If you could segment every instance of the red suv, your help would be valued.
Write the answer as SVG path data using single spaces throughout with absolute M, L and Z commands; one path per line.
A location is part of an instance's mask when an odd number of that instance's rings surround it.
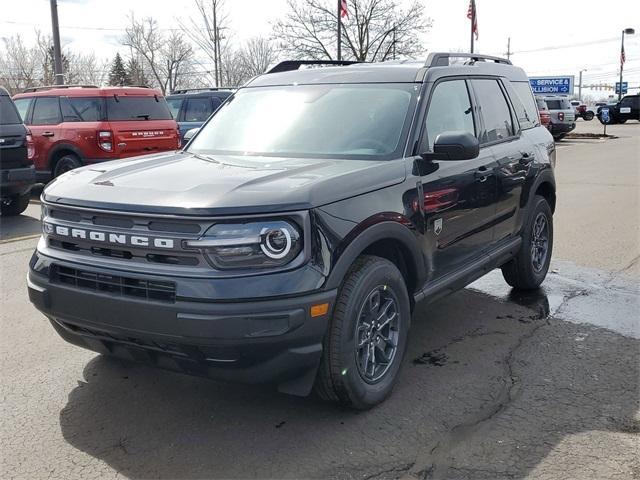
M 164 98 L 158 90 L 141 87 L 51 86 L 30 89 L 13 97 L 16 107 L 32 133 L 37 153 L 34 159 L 37 180 L 45 182 L 52 178 L 81 165 L 176 149 L 181 146 L 176 123 Z

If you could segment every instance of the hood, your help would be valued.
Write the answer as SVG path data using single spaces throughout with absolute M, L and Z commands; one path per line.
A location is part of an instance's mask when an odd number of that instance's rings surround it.
M 313 208 L 402 182 L 406 174 L 404 161 L 337 160 L 210 155 L 192 154 L 188 152 L 169 152 L 91 165 L 71 171 L 48 184 L 43 193 L 44 201 L 75 206 L 136 212 L 190 215 L 215 215 L 288 211 Z

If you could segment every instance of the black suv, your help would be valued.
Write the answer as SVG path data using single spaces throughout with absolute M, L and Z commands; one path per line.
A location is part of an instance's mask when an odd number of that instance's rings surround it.
M 6 89 L 0 86 L 0 213 L 7 216 L 20 215 L 29 205 L 30 192 L 35 180 L 35 171 L 33 162 L 34 152 L 34 146 L 30 132 L 26 129 L 10 96 Z
M 416 301 L 431 301 L 458 289 L 499 266 L 512 287 L 535 290 L 545 278 L 551 257 L 553 235 L 552 216 L 556 201 L 554 176 L 555 146 L 549 131 L 540 125 L 536 106 L 526 74 L 506 60 L 478 55 L 437 53 L 420 63 L 337 64 L 328 68 L 298 68 L 314 61 L 287 61 L 234 93 L 181 152 L 158 154 L 73 170 L 49 184 L 42 195 L 43 235 L 32 258 L 28 280 L 30 299 L 66 341 L 95 351 L 216 379 L 276 384 L 281 391 L 299 395 L 309 394 L 313 386 L 322 397 L 363 409 L 379 403 L 392 391 L 407 344 L 412 312 Z
M 609 124 L 615 124 L 617 123 L 622 124 L 631 119 L 640 121 L 640 95 L 626 95 L 618 102 L 611 105 L 606 105 L 609 109 Z M 597 110 L 597 118 L 603 123 L 601 115 L 601 111 L 604 106 L 599 106 Z
M 186 89 L 174 91 L 170 96 L 166 97 L 167 102 L 174 118 L 178 124 L 181 140 L 185 140 L 185 136 L 186 132 L 192 129 L 201 127 L 202 125 L 232 93 L 231 89 L 223 88 L 206 88 L 202 89 Z

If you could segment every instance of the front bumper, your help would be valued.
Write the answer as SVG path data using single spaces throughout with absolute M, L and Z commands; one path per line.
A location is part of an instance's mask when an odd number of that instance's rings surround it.
M 33 165 L 28 167 L 22 168 L 6 169 L 0 170 L 0 188 L 2 196 L 7 196 L 27 193 L 35 182 L 35 170 Z
M 98 352 L 171 370 L 232 382 L 276 384 L 285 393 L 307 395 L 311 390 L 322 352 L 322 343 L 337 291 L 321 291 L 298 296 L 265 300 L 219 301 L 175 297 L 173 301 L 150 300 L 126 295 L 126 289 L 93 288 L 90 281 L 81 280 L 76 284 L 62 283 L 51 270 L 46 274 L 33 267 L 39 262 L 35 252 L 28 277 L 29 297 L 33 304 L 47 316 L 60 336 L 70 343 Z M 311 318 L 310 306 L 329 302 L 328 314 Z M 113 279 L 102 269 L 97 269 L 104 278 Z M 179 283 L 180 278 L 161 278 Z

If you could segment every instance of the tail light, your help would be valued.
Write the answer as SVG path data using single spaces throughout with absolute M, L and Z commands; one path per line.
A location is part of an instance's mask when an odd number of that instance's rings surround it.
M 111 131 L 98 131 L 97 134 L 98 144 L 101 149 L 108 152 L 113 152 L 113 135 Z
M 26 135 L 27 159 L 28 158 L 29 160 L 33 160 L 35 156 L 35 144 L 34 144 L 32 135 L 30 131 L 28 131 Z
M 558 115 L 559 122 L 560 121 L 564 121 L 565 116 L 563 112 L 559 112 Z

